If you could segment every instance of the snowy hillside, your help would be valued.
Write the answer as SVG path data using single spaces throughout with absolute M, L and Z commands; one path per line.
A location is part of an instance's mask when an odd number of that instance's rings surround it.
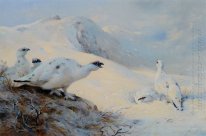
M 193 63 L 192 61 L 193 57 L 191 55 L 181 59 L 181 51 L 171 47 L 167 46 L 145 46 L 140 43 L 140 44 L 135 45 L 135 37 L 136 37 L 134 33 L 129 33 L 129 30 L 120 29 L 113 26 L 109 27 L 106 26 L 102 28 L 90 19 L 83 17 L 68 17 L 62 18 L 58 15 L 53 17 L 45 19 L 42 19 L 30 24 L 17 26 L 9 28 L 10 27 L 0 27 L 0 46 L 10 47 L 5 45 L 10 45 L 16 44 L 15 48 L 21 47 L 23 45 L 31 46 L 31 47 L 39 49 L 38 47 L 42 48 L 41 52 L 44 54 L 42 50 L 49 47 L 49 48 L 53 47 L 56 49 L 63 47 L 83 52 L 92 54 L 103 57 L 132 68 L 145 67 L 151 67 L 151 70 L 155 68 L 153 64 L 155 60 L 159 58 L 164 60 L 168 67 L 169 72 L 180 74 L 185 74 L 190 75 L 193 69 L 188 65 Z M 15 40 L 8 40 L 12 38 L 17 40 L 19 42 L 15 42 Z M 175 52 L 178 55 L 176 56 L 171 55 Z M 164 57 L 167 53 L 171 57 Z M 191 50 L 187 52 L 190 52 L 192 55 L 192 50 Z M 38 43 L 35 41 L 38 39 Z M 205 54 L 202 51 L 201 54 Z M 202 62 L 205 64 L 205 60 Z M 183 66 L 186 69 L 182 69 Z
M 27 55 L 30 60 L 35 57 L 42 59 L 44 61 L 50 58 L 62 56 L 77 60 L 81 64 L 85 64 L 97 60 L 104 62 L 104 68 L 98 71 L 94 72 L 86 78 L 74 83 L 68 90 L 68 91 L 76 94 L 95 103 L 100 109 L 106 111 L 121 112 L 128 120 L 132 120 L 133 131 L 130 135 L 134 136 L 141 135 L 146 136 L 154 134 L 160 136 L 170 135 L 174 136 L 174 130 L 176 135 L 183 135 L 192 136 L 196 134 L 200 136 L 204 135 L 206 131 L 204 126 L 205 118 L 204 109 L 200 111 L 201 107 L 206 107 L 205 100 L 201 101 L 193 97 L 199 92 L 192 90 L 192 77 L 179 75 L 172 75 L 179 83 L 182 89 L 184 95 L 189 97 L 184 103 L 184 111 L 178 111 L 170 104 L 158 101 L 155 101 L 151 103 L 136 104 L 133 97 L 135 92 L 143 90 L 147 88 L 151 89 L 153 86 L 155 71 L 155 62 L 148 60 L 151 64 L 152 67 L 147 67 L 144 64 L 144 59 L 137 55 L 138 56 L 132 54 L 136 52 L 135 50 L 126 48 L 122 43 L 109 34 L 105 32 L 91 20 L 83 17 L 77 18 L 61 18 L 57 16 L 56 17 L 37 21 L 31 24 L 12 27 L 0 27 L 0 58 L 7 61 L 10 66 L 15 62 L 15 53 L 17 48 L 26 46 L 30 48 L 31 52 Z M 128 65 L 134 65 L 138 68 L 132 69 L 125 67 Z M 170 66 L 166 65 L 166 69 Z M 175 71 L 179 71 L 179 69 L 175 69 Z
M 34 46 L 31 44 L 35 44 L 35 47 L 40 47 L 44 49 L 51 46 L 57 48 L 64 47 L 73 49 L 79 51 L 93 54 L 112 60 L 124 65 L 129 66 L 140 66 L 146 64 L 146 61 L 144 60 L 142 55 L 138 55 L 138 49 L 134 49 L 126 44 L 122 44 L 111 35 L 103 30 L 96 24 L 91 20 L 87 18 L 83 17 L 77 17 L 69 18 L 69 17 L 61 19 L 59 16 L 56 16 L 51 18 L 37 21 L 31 24 L 18 26 L 11 28 L 3 28 L 5 27 L 0 28 L 1 36 L 0 42 L 1 46 L 8 45 L 16 44 L 17 46 L 16 48 L 23 46 L 21 45 Z M 8 38 L 15 38 L 18 42 L 13 43 L 14 41 L 8 40 Z M 36 39 L 38 39 L 39 43 L 36 43 Z M 16 35 L 19 37 L 12 37 Z

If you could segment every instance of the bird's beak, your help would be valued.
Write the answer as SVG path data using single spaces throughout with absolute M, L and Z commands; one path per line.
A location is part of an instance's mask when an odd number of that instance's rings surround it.
M 90 63 L 92 64 L 99 68 L 102 68 L 102 64 L 103 65 L 105 64 L 99 61 L 94 61 L 96 62 Z
M 157 59 L 156 62 L 157 65 L 159 60 L 159 59 Z
M 101 66 L 105 64 L 101 62 L 100 62 L 98 66 L 100 67 L 98 68 L 104 68 Z

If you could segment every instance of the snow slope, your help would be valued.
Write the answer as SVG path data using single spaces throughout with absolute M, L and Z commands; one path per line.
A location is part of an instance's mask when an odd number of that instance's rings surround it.
M 12 28 L 1 27 L 0 30 L 1 37 L 0 38 L 2 46 L 7 44 L 7 45 L 17 44 L 17 48 L 23 45 L 34 47 L 46 48 L 52 44 L 53 47 L 58 48 L 60 43 L 66 48 L 70 48 L 79 51 L 94 54 L 114 61 L 127 66 L 133 66 L 144 65 L 146 61 L 144 59 L 142 55 L 138 55 L 138 51 L 131 48 L 126 44 L 122 44 L 117 41 L 113 36 L 106 32 L 97 25 L 91 20 L 84 17 L 67 17 L 63 19 L 57 16 L 51 18 L 39 20 L 31 24 L 25 25 L 16 26 Z M 15 40 L 8 40 L 11 38 Z M 38 44 L 36 41 L 38 38 Z M 14 41 L 16 40 L 19 42 Z
M 43 60 L 43 61 L 53 57 L 62 56 L 77 60 L 79 63 L 84 64 L 97 60 L 104 62 L 104 68 L 92 73 L 90 76 L 75 83 L 67 91 L 74 93 L 95 103 L 101 110 L 117 112 L 121 112 L 128 120 L 132 121 L 132 131 L 131 135 L 135 136 L 140 135 L 151 136 L 149 135 L 165 136 L 166 134 L 169 136 L 179 135 L 180 136 L 184 135 L 189 136 L 197 135 L 201 136 L 206 134 L 206 128 L 204 124 L 206 119 L 204 106 L 206 107 L 205 99 L 199 98 L 204 100 L 200 101 L 196 98 L 192 97 L 199 94 L 192 89 L 192 77 L 179 75 L 173 75 L 176 80 L 180 83 L 183 93 L 190 97 L 184 102 L 185 110 L 182 112 L 176 111 L 171 104 L 167 104 L 163 102 L 157 101 L 146 104 L 135 104 L 132 95 L 146 87 L 153 87 L 153 81 L 155 72 L 155 68 L 138 67 L 138 69 L 132 70 L 116 62 L 124 63 L 125 60 L 132 63 L 136 61 L 129 59 L 119 43 L 107 33 L 103 32 L 98 26 L 88 19 L 84 18 L 66 18 L 62 19 L 55 17 L 56 18 L 44 19 L 31 24 L 13 27 L 0 27 L 0 58 L 7 61 L 10 66 L 15 62 L 15 53 L 17 48 L 24 46 L 31 48 L 31 52 L 27 55 L 30 60 L 37 57 Z

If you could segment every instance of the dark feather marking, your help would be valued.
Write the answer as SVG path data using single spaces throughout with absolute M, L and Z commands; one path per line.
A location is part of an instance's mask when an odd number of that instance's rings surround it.
M 176 84 L 175 82 L 176 86 L 180 88 L 179 84 L 176 82 Z
M 14 80 L 14 82 L 32 82 L 28 80 L 26 80 L 22 81 L 20 80 Z
M 169 84 L 170 83 L 166 82 L 166 88 L 169 88 Z
M 138 101 L 141 100 L 143 100 L 147 97 L 142 97 L 138 99 Z
M 174 107 L 178 110 L 179 110 L 175 103 L 173 102 Z
M 61 67 L 58 65 L 57 64 L 56 69 L 59 69 Z

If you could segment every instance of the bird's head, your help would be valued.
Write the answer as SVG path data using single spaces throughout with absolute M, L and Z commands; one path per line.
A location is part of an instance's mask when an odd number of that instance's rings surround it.
M 33 58 L 32 61 L 33 64 L 39 63 L 43 62 L 41 60 L 37 58 Z
M 29 50 L 30 52 L 30 49 L 28 48 L 23 47 L 25 48 L 21 48 L 17 50 L 17 56 L 25 56 L 26 55 Z
M 159 68 L 163 68 L 163 62 L 161 60 L 157 59 L 156 62 L 156 67 Z
M 94 61 L 96 62 L 92 62 L 91 65 L 94 71 L 99 69 L 100 68 L 104 68 L 101 66 L 105 64 L 99 61 Z
M 32 61 L 33 66 L 39 66 L 40 65 L 42 61 L 41 60 L 37 58 L 33 58 Z

